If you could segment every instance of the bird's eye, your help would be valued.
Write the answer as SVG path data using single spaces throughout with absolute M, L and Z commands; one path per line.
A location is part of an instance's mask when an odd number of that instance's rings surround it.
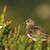
M 28 20 L 27 20 L 26 23 L 30 21 Z
M 30 20 L 26 21 L 29 22 L 29 21 Z

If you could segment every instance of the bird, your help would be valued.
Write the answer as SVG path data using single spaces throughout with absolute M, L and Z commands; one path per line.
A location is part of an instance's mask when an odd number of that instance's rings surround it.
M 26 33 L 29 38 L 35 41 L 37 41 L 35 38 L 37 32 L 39 32 L 41 37 L 43 40 L 44 42 L 47 38 L 47 34 L 41 27 L 36 25 L 34 21 L 31 19 L 27 19 L 26 22 Z

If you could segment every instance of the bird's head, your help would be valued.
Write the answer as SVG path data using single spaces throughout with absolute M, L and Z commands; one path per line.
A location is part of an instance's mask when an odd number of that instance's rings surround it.
M 35 25 L 34 21 L 32 19 L 28 19 L 26 20 L 26 24 L 27 26 L 31 25 Z

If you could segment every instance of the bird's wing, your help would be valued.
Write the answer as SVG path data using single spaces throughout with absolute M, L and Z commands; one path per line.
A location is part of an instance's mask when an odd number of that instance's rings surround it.
M 41 37 L 43 38 L 47 38 L 48 35 L 47 34 L 40 26 L 34 26 L 35 29 L 38 29 L 41 33 Z
M 35 30 L 36 29 L 37 29 L 41 31 L 43 33 L 47 33 L 39 26 L 33 26 Z

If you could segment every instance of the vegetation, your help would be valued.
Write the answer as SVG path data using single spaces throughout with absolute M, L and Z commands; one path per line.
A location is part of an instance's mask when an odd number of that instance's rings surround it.
M 38 32 L 36 33 L 36 37 L 35 37 L 37 41 L 32 41 L 32 39 L 29 39 L 25 34 L 23 35 L 20 34 L 21 26 L 19 23 L 17 26 L 16 26 L 12 28 L 11 25 L 12 27 L 12 20 L 8 21 L 5 22 L 4 17 L 5 19 L 7 6 L 5 4 L 3 11 L 3 12 L 0 17 L 0 50 L 7 50 L 5 49 L 9 50 L 7 49 L 12 50 L 47 50 L 45 49 L 50 50 L 50 36 L 47 38 L 46 43 L 44 41 L 44 45 L 43 47 L 43 42 L 41 37 L 40 36 L 40 32 Z M 45 44 L 47 44 L 47 48 L 46 45 Z M 45 47 L 44 48 L 44 46 L 45 46 Z

